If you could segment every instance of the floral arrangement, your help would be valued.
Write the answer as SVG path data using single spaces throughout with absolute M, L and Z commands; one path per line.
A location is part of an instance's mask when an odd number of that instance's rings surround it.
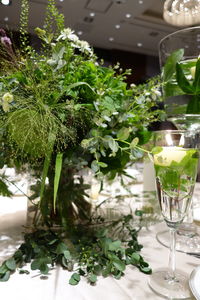
M 93 222 L 90 203 L 86 191 L 89 186 L 85 184 L 81 171 L 88 169 L 103 183 L 106 175 L 110 181 L 117 176 L 126 176 L 126 166 L 143 156 L 140 146 L 147 142 L 150 136 L 148 126 L 162 116 L 162 112 L 154 108 L 160 96 L 157 86 L 159 79 L 153 79 L 144 85 L 128 87 L 125 79 L 131 70 L 123 71 L 118 64 L 113 67 L 105 68 L 86 41 L 81 41 L 71 29 L 64 27 L 64 18 L 57 10 L 53 0 L 48 0 L 47 13 L 43 29 L 37 27 L 35 31 L 41 43 L 41 48 L 38 53 L 28 42 L 28 0 L 22 0 L 22 7 L 20 31 L 21 35 L 21 49 L 16 49 L 4 29 L 0 30 L 1 41 L 0 96 L 1 101 L 0 112 L 0 120 L 1 166 L 5 165 L 15 167 L 18 172 L 30 172 L 35 179 L 29 199 L 35 206 L 35 214 L 31 231 L 25 235 L 25 241 L 15 254 L 0 267 L 0 280 L 6 281 L 14 270 L 32 261 L 31 269 L 39 269 L 42 273 L 47 274 L 50 266 L 59 263 L 65 268 L 72 271 L 74 260 L 79 263 L 78 271 L 72 274 L 70 284 L 78 284 L 81 275 L 87 277 L 90 283 L 95 283 L 97 274 L 112 275 L 120 279 L 127 264 L 134 264 L 143 272 L 150 273 L 151 269 L 139 253 L 142 246 L 137 243 L 137 231 L 129 225 L 134 216 L 123 217 L 116 223 L 130 235 L 124 246 L 123 240 L 112 240 L 107 231 L 99 228 L 103 221 L 100 217 L 96 219 L 98 230 L 90 229 Z M 2 195 L 9 194 L 6 184 L 6 178 L 2 176 L 0 187 Z M 62 226 L 62 233 L 53 231 L 55 225 Z M 33 201 L 39 197 L 39 203 Z M 70 236 L 74 242 L 69 243 Z M 143 213 L 137 212 L 140 218 Z M 22 268 L 21 273 L 27 273 Z

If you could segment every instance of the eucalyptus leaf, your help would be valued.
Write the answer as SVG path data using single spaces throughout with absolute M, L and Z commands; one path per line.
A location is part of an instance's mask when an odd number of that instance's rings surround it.
M 133 149 L 135 148 L 135 145 L 136 147 L 139 142 L 139 138 L 137 137 L 133 139 L 130 145 L 130 148 Z
M 121 140 L 127 140 L 130 134 L 129 128 L 124 128 L 126 127 L 122 128 L 118 131 L 117 136 L 118 139 Z
M 119 259 L 115 259 L 111 262 L 113 262 L 113 264 L 117 270 L 124 272 L 122 271 L 124 271 L 126 266 L 124 262 L 123 262 Z
M 16 263 L 14 258 L 11 258 L 7 260 L 6 263 L 5 262 L 7 268 L 11 271 L 15 270 L 16 268 Z
M 97 276 L 95 274 L 91 274 L 88 278 L 89 282 L 94 283 L 97 281 Z
M 73 273 L 69 281 L 69 284 L 73 285 L 77 285 L 79 283 L 80 279 L 80 275 L 77 273 Z
M 68 251 L 68 249 L 65 243 L 61 242 L 63 243 L 59 243 L 56 249 L 56 253 L 59 254 L 64 254 L 65 251 Z
M 11 272 L 10 274 L 10 271 L 6 271 L 3 275 L 0 275 L 0 282 L 5 282 L 9 280 Z
M 117 251 L 121 246 L 121 241 L 117 240 L 118 241 L 115 241 L 109 244 L 108 249 L 111 251 Z
M 115 140 L 111 138 L 111 139 L 108 140 L 108 143 L 109 147 L 114 153 L 118 151 L 119 147 L 117 142 Z

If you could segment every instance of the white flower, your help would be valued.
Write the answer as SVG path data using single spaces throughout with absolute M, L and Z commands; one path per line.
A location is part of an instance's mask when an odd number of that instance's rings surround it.
M 73 31 L 69 28 L 64 28 L 66 29 L 62 30 L 60 35 L 58 36 L 57 41 L 69 39 L 68 40 L 75 42 L 78 42 L 79 40 L 78 36 L 75 33 L 74 35 L 74 31 Z
M 130 86 L 131 88 L 135 88 L 137 86 L 133 83 L 131 83 Z
M 2 101 L 4 102 L 11 103 L 13 100 L 13 95 L 10 93 L 9 92 L 5 93 L 2 97 Z
M 155 95 L 160 97 L 161 96 L 161 92 L 158 90 L 153 91 L 155 92 Z
M 92 54 L 93 54 L 93 52 L 89 45 L 90 44 L 86 41 L 80 41 L 80 39 L 77 45 L 79 46 L 80 51 L 85 53 Z

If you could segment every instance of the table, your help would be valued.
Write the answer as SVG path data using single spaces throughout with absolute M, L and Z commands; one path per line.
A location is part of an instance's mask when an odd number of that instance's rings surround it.
M 5 298 L 9 300 L 64 300 L 127 300 L 161 300 L 163 298 L 155 294 L 148 286 L 148 276 L 140 272 L 134 266 L 128 266 L 124 276 L 119 280 L 110 277 L 98 279 L 96 286 L 91 286 L 83 280 L 76 286 L 70 286 L 68 283 L 71 273 L 64 271 L 59 267 L 54 268 L 47 277 L 38 275 L 37 271 L 32 272 L 28 275 L 21 275 L 16 272 L 13 274 L 8 282 L 0 282 L 0 291 L 1 299 Z M 27 202 L 25 197 L 15 197 L 13 198 L 0 198 L 0 258 L 5 258 L 12 254 L 14 250 L 22 241 L 22 236 L 23 226 L 26 221 L 26 216 Z M 155 238 L 156 232 L 165 228 L 165 223 L 152 226 L 149 230 L 141 230 L 139 237 L 139 241 L 145 246 L 142 250 L 142 254 L 149 263 L 153 269 L 163 266 L 167 266 L 168 262 L 168 249 L 160 245 Z M 194 268 L 200 265 L 200 259 L 195 258 L 183 253 L 177 252 L 177 266 L 190 274 Z M 194 299 L 191 295 L 191 300 Z

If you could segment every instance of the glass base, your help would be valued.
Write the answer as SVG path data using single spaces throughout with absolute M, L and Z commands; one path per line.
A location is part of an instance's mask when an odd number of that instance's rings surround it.
M 175 275 L 175 279 L 172 279 L 169 274 L 170 274 L 170 270 L 167 268 L 159 268 L 161 269 L 156 269 L 152 274 L 149 279 L 149 285 L 153 291 L 160 295 L 161 295 L 169 299 L 190 299 L 191 295 L 188 282 L 188 275 L 183 272 L 179 270 L 176 271 Z
M 188 253 L 200 253 L 200 235 L 197 233 L 190 231 L 192 230 L 184 231 L 183 228 L 179 230 L 176 235 L 176 250 L 181 252 Z M 168 248 L 169 248 L 170 239 L 170 235 L 168 230 L 166 230 L 157 233 L 156 237 L 159 243 Z

